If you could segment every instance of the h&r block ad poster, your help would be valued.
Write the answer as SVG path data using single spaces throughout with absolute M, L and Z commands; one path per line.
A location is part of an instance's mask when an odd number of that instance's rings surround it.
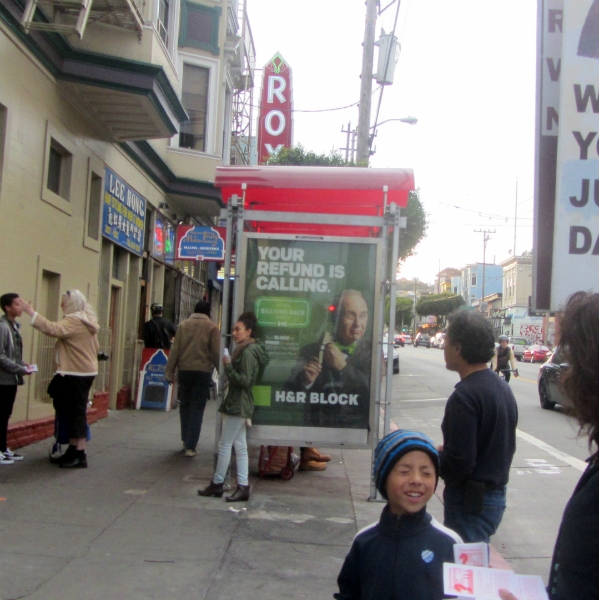
M 259 335 L 267 351 L 268 363 L 261 379 L 254 388 L 255 408 L 253 421 L 257 425 L 268 425 L 354 429 L 368 429 L 369 425 L 377 248 L 376 243 L 363 243 L 258 238 L 248 237 L 247 243 L 244 309 L 254 311 L 258 317 Z

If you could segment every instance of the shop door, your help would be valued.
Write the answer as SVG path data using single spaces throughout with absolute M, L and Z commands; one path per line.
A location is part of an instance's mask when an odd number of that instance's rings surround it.
M 116 397 L 116 392 L 119 386 L 118 377 L 118 365 L 120 361 L 119 350 L 119 331 L 120 309 L 121 288 L 113 285 L 111 289 L 109 312 L 109 320 L 108 324 L 110 332 L 110 372 L 109 381 L 111 400 Z

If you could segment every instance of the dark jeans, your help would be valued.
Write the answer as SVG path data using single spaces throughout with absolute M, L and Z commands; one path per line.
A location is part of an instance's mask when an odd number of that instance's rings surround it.
M 91 389 L 95 376 L 83 376 L 63 375 L 55 374 L 48 389 L 48 393 L 53 399 L 53 405 L 56 411 L 60 413 L 67 422 L 70 439 L 82 439 L 87 437 L 87 420 L 86 415 L 90 389 Z
M 465 488 L 461 486 L 446 486 L 444 492 L 444 525 L 458 533 L 462 538 L 464 542 L 489 542 L 491 537 L 496 531 L 502 519 L 506 506 L 506 488 L 484 491 L 482 512 L 476 515 L 468 513 L 465 507 Z
M 195 449 L 199 439 L 205 407 L 209 396 L 212 377 L 211 373 L 200 371 L 179 371 L 178 378 L 178 393 L 181 428 L 181 437 L 186 449 Z
M 8 423 L 12 412 L 17 391 L 17 384 L 13 385 L 0 385 L 0 452 L 4 452 L 7 448 L 7 433 Z

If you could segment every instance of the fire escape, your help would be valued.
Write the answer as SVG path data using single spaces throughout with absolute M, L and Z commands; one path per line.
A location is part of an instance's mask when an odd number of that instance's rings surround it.
M 233 78 L 234 86 L 232 105 L 231 158 L 231 165 L 247 165 L 251 164 L 252 155 L 255 151 L 255 141 L 252 137 L 253 99 L 254 77 L 256 54 L 253 38 L 247 12 L 247 0 L 241 0 L 238 4 L 232 1 L 229 6 L 226 47 L 230 58 L 230 70 Z
M 140 7 L 135 0 L 28 0 L 20 23 L 27 34 L 31 30 L 38 30 L 65 34 L 75 33 L 82 39 L 86 26 L 91 23 L 99 22 L 135 31 L 141 40 L 143 28 L 143 19 Z

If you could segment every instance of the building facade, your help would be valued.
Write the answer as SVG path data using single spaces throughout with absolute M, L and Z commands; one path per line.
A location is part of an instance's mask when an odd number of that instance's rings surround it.
M 466 303 L 466 306 L 473 306 L 478 305 L 482 297 L 502 291 L 503 283 L 503 270 L 500 265 L 494 264 L 472 263 L 461 268 L 461 293 Z
M 139 0 L 85 3 L 72 9 L 59 2 L 0 0 L 0 236 L 4 258 L 0 265 L 1 292 L 17 292 L 49 319 L 60 318 L 60 297 L 67 289 L 80 289 L 98 310 L 101 349 L 111 355 L 95 382 L 94 391 L 108 393 L 111 409 L 135 387 L 143 324 L 149 317 L 149 305 L 163 303 L 166 317 L 176 322 L 188 317 L 199 298 L 211 299 L 214 318 L 219 319 L 220 291 L 213 264 L 175 260 L 175 232 L 178 224 L 215 225 L 223 203 L 213 184 L 217 165 L 248 161 L 253 80 L 253 43 L 244 3 L 230 0 Z M 19 391 L 12 422 L 39 419 L 54 414 L 46 390 L 54 369 L 53 341 L 33 331 L 23 320 L 24 359 L 40 368 Z

